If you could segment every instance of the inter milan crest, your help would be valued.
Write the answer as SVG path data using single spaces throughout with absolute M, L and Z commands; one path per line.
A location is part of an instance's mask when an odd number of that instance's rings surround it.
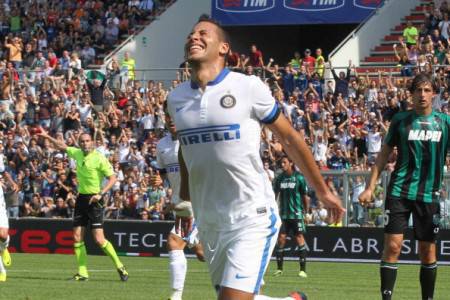
M 231 108 L 236 105 L 236 101 L 235 97 L 229 94 L 228 94 L 224 96 L 220 99 L 220 105 L 224 108 Z

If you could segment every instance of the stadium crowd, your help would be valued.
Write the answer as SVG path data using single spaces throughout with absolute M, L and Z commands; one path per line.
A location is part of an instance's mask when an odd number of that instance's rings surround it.
M 105 218 L 113 219 L 167 220 L 174 217 L 167 209 L 171 201 L 172 191 L 167 185 L 152 187 L 151 176 L 159 171 L 156 159 L 156 143 L 166 133 L 163 104 L 170 90 L 190 76 L 188 65 L 184 64 L 170 86 L 154 81 L 140 81 L 134 73 L 134 59 L 127 53 L 122 61 L 114 57 L 105 72 L 83 70 L 99 56 L 113 46 L 121 32 L 127 32 L 148 15 L 152 4 L 156 7 L 170 1 L 50 1 L 22 2 L 9 6 L 4 4 L 0 37 L 4 42 L 0 65 L 1 81 L 0 100 L 0 168 L 8 171 L 20 187 L 18 193 L 5 186 L 5 195 L 10 217 L 41 217 L 64 218 L 71 216 L 77 191 L 74 164 L 65 154 L 57 151 L 45 140 L 37 137 L 42 128 L 69 145 L 77 145 L 79 133 L 88 132 L 94 136 L 97 148 L 110 159 L 119 180 L 106 198 Z M 321 49 L 297 51 L 289 62 L 280 64 L 261 52 L 257 45 L 251 45 L 248 54 L 229 53 L 228 68 L 248 74 L 260 76 L 272 91 L 283 112 L 297 130 L 303 133 L 318 165 L 324 171 L 329 171 L 326 180 L 331 190 L 342 196 L 344 187 L 341 176 L 333 176 L 333 171 L 367 171 L 374 162 L 393 114 L 411 108 L 412 100 L 408 87 L 409 77 L 419 72 L 430 72 L 434 74 L 441 92 L 435 97 L 434 109 L 449 113 L 449 68 L 440 65 L 450 64 L 448 8 L 443 6 L 428 15 L 425 22 L 415 31 L 410 23 L 394 49 L 400 66 L 361 73 L 350 61 L 347 68 L 335 68 L 330 62 L 326 62 Z M 384 191 L 381 187 L 376 190 L 376 200 L 371 208 L 364 208 L 358 204 L 358 196 L 365 188 L 365 178 L 357 173 L 349 177 L 350 187 L 349 207 L 351 211 L 351 223 L 366 226 L 380 226 Z M 272 180 L 280 171 L 279 161 L 283 153 L 282 146 L 268 130 L 264 130 L 261 139 L 261 154 L 267 174 Z M 306 215 L 306 222 L 319 226 L 329 226 L 326 210 L 310 190 L 312 208 Z M 119 32 L 113 38 L 108 37 L 111 25 L 117 27 Z M 396 155 L 394 151 L 387 168 L 392 171 Z M 124 66 L 129 69 L 127 73 L 120 72 Z M 447 164 L 450 171 L 450 159 Z

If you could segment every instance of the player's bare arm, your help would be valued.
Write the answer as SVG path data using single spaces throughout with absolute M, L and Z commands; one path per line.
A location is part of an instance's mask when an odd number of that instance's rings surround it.
M 178 152 L 178 157 L 180 168 L 180 192 L 179 197 L 184 201 L 191 201 L 190 197 L 189 186 L 189 176 L 187 168 L 183 157 L 181 147 Z M 182 231 L 181 234 L 183 237 L 185 233 L 191 232 L 192 228 L 192 217 L 177 217 L 175 221 L 177 225 L 178 222 L 182 225 L 176 228 L 181 228 Z
M 48 134 L 48 132 L 41 128 L 40 129 L 40 133 L 37 135 L 48 140 L 59 150 L 64 151 L 66 151 L 67 147 L 68 147 L 63 140 L 59 140 L 54 138 Z
M 284 116 L 281 114 L 273 123 L 268 125 L 269 129 L 273 131 L 279 138 L 282 144 L 284 149 L 288 155 L 300 169 L 316 192 L 320 200 L 322 200 L 329 212 L 333 223 L 337 223 L 341 221 L 344 214 L 345 210 L 342 206 L 341 200 L 332 193 L 328 188 L 320 173 L 320 172 L 308 147 L 300 133 L 295 130 Z
M 385 144 L 378 155 L 376 161 L 371 170 L 370 178 L 366 189 L 362 192 L 358 198 L 360 203 L 364 206 L 367 205 L 373 201 L 373 192 L 376 186 L 377 181 L 381 173 L 384 169 L 387 163 L 389 156 L 393 152 L 393 147 L 389 146 L 390 145 Z

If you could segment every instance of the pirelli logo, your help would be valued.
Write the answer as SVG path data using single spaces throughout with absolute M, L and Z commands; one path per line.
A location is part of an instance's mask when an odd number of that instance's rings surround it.
M 442 132 L 441 131 L 427 130 L 411 130 L 409 131 L 408 140 L 411 141 L 423 141 L 440 142 L 442 134 Z

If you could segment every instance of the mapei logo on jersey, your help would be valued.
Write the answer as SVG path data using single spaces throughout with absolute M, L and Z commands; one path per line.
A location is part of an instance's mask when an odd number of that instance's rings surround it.
M 288 9 L 294 10 L 305 11 L 317 11 L 334 10 L 344 6 L 346 0 L 284 0 L 284 7 Z
M 409 131 L 408 140 L 411 141 L 423 141 L 440 142 L 442 134 L 442 132 L 441 131 L 427 130 L 411 130 Z
M 264 11 L 269 10 L 275 7 L 275 0 L 216 0 L 216 8 L 223 11 L 237 13 L 247 13 Z
M 280 184 L 280 189 L 294 189 L 296 187 L 296 183 L 294 182 L 283 182 L 281 183 Z
M 361 8 L 368 9 L 373 9 L 377 8 L 382 4 L 384 0 L 353 0 L 354 2 L 354 6 Z
M 181 144 L 186 145 L 201 144 L 215 142 L 224 142 L 240 140 L 240 124 L 232 124 L 230 125 L 224 125 L 203 127 L 197 128 L 187 129 L 178 131 L 178 136 Z

